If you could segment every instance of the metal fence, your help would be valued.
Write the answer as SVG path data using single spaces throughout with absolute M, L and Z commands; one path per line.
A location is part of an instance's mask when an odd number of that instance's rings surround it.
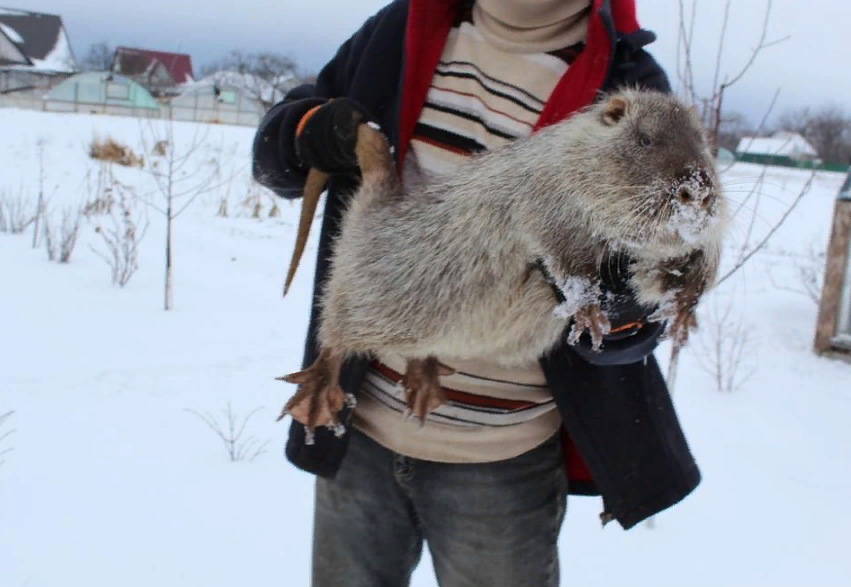
M 257 126 L 261 118 L 261 113 L 243 111 L 225 104 L 208 107 L 198 104 L 179 106 L 164 104 L 157 108 L 146 108 L 94 102 L 50 100 L 32 96 L 9 94 L 0 94 L 0 107 L 16 108 L 48 112 L 71 113 L 102 114 L 128 117 L 173 119 L 179 121 L 198 122 L 248 126 Z
M 780 155 L 745 153 L 736 153 L 736 160 L 742 162 L 773 166 L 779 166 L 783 167 L 838 172 L 847 172 L 851 166 L 846 163 L 816 163 L 812 161 L 799 161 L 784 155 Z

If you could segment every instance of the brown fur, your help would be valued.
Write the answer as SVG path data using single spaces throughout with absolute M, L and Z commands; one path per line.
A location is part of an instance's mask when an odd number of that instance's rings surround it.
M 699 298 L 714 280 L 727 220 L 727 210 L 703 129 L 692 111 L 671 95 L 626 89 L 557 124 L 470 159 L 452 174 L 401 187 L 384 137 L 364 124 L 360 129 L 357 153 L 364 181 L 343 218 L 321 303 L 322 313 L 318 333 L 322 364 L 288 377 L 303 388 L 283 409 L 311 428 L 317 425 L 337 426 L 336 418 L 297 415 L 309 398 L 332 395 L 331 406 L 344 401 L 336 380 L 340 363 L 346 356 L 393 351 L 416 361 L 433 364 L 438 356 L 458 359 L 487 358 L 508 366 L 527 363 L 550 351 L 564 336 L 570 318 L 576 323 L 567 340 L 573 344 L 587 328 L 597 348 L 610 327 L 600 308 L 599 266 L 615 252 L 626 252 L 637 261 L 628 270 L 639 301 L 660 308 L 653 319 L 667 322 L 678 344 L 685 342 Z M 427 377 L 418 377 L 420 389 L 408 389 L 411 406 L 432 406 L 440 388 Z M 540 258 L 568 299 L 559 307 L 549 284 L 539 270 L 529 273 L 529 265 Z

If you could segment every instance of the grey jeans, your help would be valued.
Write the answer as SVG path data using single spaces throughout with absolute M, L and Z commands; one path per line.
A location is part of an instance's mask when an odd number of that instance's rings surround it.
M 562 464 L 561 445 L 558 434 L 544 444 L 520 456 L 508 460 L 481 464 L 445 464 L 411 459 L 389 451 L 355 429 L 351 429 L 350 447 L 339 474 L 332 480 L 316 478 L 312 587 L 406 587 L 419 561 L 424 540 L 428 546 L 440 587 L 556 587 L 560 581 L 557 542 L 565 511 L 567 482 Z

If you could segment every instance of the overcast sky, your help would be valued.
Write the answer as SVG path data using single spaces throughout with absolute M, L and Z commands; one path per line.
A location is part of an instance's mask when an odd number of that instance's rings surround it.
M 234 49 L 276 51 L 294 56 L 305 70 L 318 70 L 333 54 L 337 46 L 356 30 L 362 21 L 385 4 L 386 0 L 182 0 L 146 0 L 140 3 L 103 0 L 0 0 L 3 5 L 61 14 L 78 58 L 83 57 L 90 44 L 100 41 L 161 50 L 190 52 L 196 69 Z M 726 103 L 758 123 L 777 87 L 782 88 L 776 112 L 792 106 L 819 105 L 829 102 L 851 105 L 851 70 L 848 66 L 847 30 L 851 19 L 851 4 L 843 0 L 802 1 L 798 0 L 774 0 L 768 40 L 791 35 L 790 39 L 761 53 L 748 76 L 732 89 Z M 757 41 L 765 6 L 764 0 L 737 0 L 733 3 L 722 70 L 732 74 L 745 62 Z M 648 48 L 668 70 L 675 84 L 678 0 L 637 0 L 639 21 L 660 38 Z M 723 0 L 699 0 L 695 49 L 696 70 L 699 79 L 709 80 L 714 67 L 715 49 L 723 15 Z

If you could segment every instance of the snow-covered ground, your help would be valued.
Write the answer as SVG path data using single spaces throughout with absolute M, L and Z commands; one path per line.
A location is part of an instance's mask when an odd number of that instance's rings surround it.
M 280 202 L 280 216 L 267 218 L 273 200 L 250 187 L 247 166 L 253 129 L 212 125 L 193 166 L 223 160 L 222 177 L 237 174 L 235 180 L 200 197 L 174 225 L 174 310 L 162 311 L 164 222 L 154 210 L 140 253 L 140 269 L 125 288 L 112 287 L 106 263 L 91 250 L 101 242 L 92 222 L 86 222 L 70 264 L 49 263 L 43 246 L 32 250 L 32 230 L 20 235 L 0 234 L 0 415 L 15 410 L 0 426 L 1 451 L 13 447 L 0 467 L 0 583 L 5 587 L 207 587 L 309 585 L 312 479 L 288 465 L 282 455 L 287 423 L 275 423 L 278 410 L 294 389 L 273 379 L 299 366 L 310 290 L 315 231 L 290 296 L 282 300 L 281 289 L 299 207 Z M 816 307 L 799 289 L 795 261 L 826 242 L 834 197 L 843 177 L 820 173 L 808 195 L 763 252 L 718 291 L 704 311 L 705 325 L 713 305 L 732 299 L 731 321 L 743 323 L 752 338 L 741 369 L 754 375 L 733 393 L 721 393 L 697 361 L 712 329 L 706 328 L 681 359 L 674 400 L 705 480 L 691 497 L 658 517 L 654 527 L 623 532 L 615 523 L 600 529 L 597 498 L 572 498 L 561 541 L 565 585 L 744 586 L 851 585 L 848 530 L 851 514 L 844 506 L 851 479 L 851 366 L 814 357 L 810 351 Z M 0 192 L 36 198 L 39 182 L 39 142 L 44 141 L 44 187 L 57 220 L 62 205 L 76 205 L 87 199 L 86 174 L 98 168 L 86 155 L 94 134 L 139 146 L 140 122 L 116 117 L 56 114 L 0 109 Z M 252 462 L 230 462 L 220 440 L 192 410 L 221 418 L 228 401 L 241 418 L 257 408 L 244 433 L 269 444 Z M 754 232 L 760 236 L 807 179 L 801 171 L 772 170 L 765 179 Z M 732 197 L 741 202 L 760 168 L 739 164 L 724 175 Z M 152 187 L 139 170 L 118 169 L 117 177 L 144 194 Z M 414 577 L 414 587 L 435 586 L 427 554 Z M 195 136 L 195 125 L 180 122 L 176 128 L 178 152 Z M 260 198 L 263 220 L 251 218 L 253 204 L 239 205 L 248 196 Z M 229 188 L 228 219 L 215 215 Z M 737 226 L 735 242 L 743 242 L 747 223 Z

